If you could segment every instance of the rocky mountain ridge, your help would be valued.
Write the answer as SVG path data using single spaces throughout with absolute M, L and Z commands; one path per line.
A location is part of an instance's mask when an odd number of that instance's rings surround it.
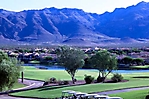
M 9 41 L 15 41 L 19 43 L 20 42 L 31 43 L 38 44 L 36 43 L 59 44 L 84 45 L 97 45 L 125 43 L 131 43 L 148 42 L 149 35 L 149 3 L 145 2 L 141 2 L 136 5 L 131 6 L 126 8 L 117 8 L 112 12 L 106 12 L 102 14 L 90 13 L 84 12 L 84 11 L 80 9 L 76 9 L 68 8 L 58 9 L 53 7 L 51 8 L 47 8 L 39 10 L 26 10 L 19 12 L 8 11 L 6 10 L 0 9 L 0 37 L 4 39 L 2 40 Z

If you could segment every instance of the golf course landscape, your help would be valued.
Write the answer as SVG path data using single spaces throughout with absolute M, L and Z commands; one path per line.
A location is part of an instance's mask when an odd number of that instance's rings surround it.
M 125 0 L 57 0 L 10 0 L 6 0 L 0 3 L 0 78 L 0 99 L 149 99 L 149 0 L 129 0 L 129 2 Z
M 61 97 L 62 91 L 65 90 L 71 90 L 83 92 L 89 93 L 102 92 L 110 90 L 113 90 L 127 88 L 140 87 L 145 86 L 149 86 L 149 72 L 139 72 L 135 73 L 122 73 L 122 75 L 124 78 L 124 79 L 128 80 L 127 82 L 109 83 L 99 83 L 87 84 L 72 86 L 65 85 L 53 86 L 46 86 L 35 89 L 33 89 L 25 91 L 15 93 L 11 93 L 11 95 L 16 96 L 32 97 L 45 98 L 52 98 Z M 29 79 L 40 80 L 44 81 L 50 79 L 48 78 L 54 77 L 58 80 L 66 80 L 70 81 L 71 79 L 71 78 L 65 70 L 44 70 L 38 69 L 34 67 L 24 66 L 24 78 Z M 124 92 L 113 94 L 109 94 L 109 96 L 118 96 L 123 98 L 124 99 L 144 99 L 145 97 L 148 93 L 149 89 L 146 89 L 142 90 L 136 90 L 128 92 Z M 78 71 L 75 76 L 77 80 L 84 80 L 84 75 L 90 75 L 96 78 L 98 74 L 98 71 L 94 70 L 86 69 L 88 70 L 78 70 Z M 112 76 L 112 74 L 111 74 L 108 76 L 109 80 Z

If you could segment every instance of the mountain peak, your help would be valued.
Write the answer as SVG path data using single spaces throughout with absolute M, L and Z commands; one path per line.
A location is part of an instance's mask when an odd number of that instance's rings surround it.
M 112 12 L 106 12 L 102 14 L 90 13 L 85 12 L 81 9 L 71 8 L 55 8 L 55 7 L 40 9 L 42 10 L 25 10 L 20 13 L 20 12 L 13 13 L 13 12 L 1 9 L 0 10 L 0 33 L 4 38 L 11 39 L 18 41 L 31 42 L 37 43 L 39 42 L 62 43 L 67 40 L 67 43 L 73 43 L 77 44 L 81 41 L 83 45 L 83 42 L 90 43 L 95 43 L 99 44 L 103 42 L 107 42 L 107 41 L 111 43 L 114 39 L 114 42 L 119 42 L 119 40 L 123 41 L 130 41 L 137 42 L 133 39 L 143 38 L 147 39 L 149 36 L 148 25 L 149 27 L 149 9 L 148 5 L 149 3 L 143 2 L 141 2 L 136 5 L 133 5 L 126 8 L 117 8 Z M 125 38 L 125 37 L 129 37 L 130 38 Z
M 141 5 L 148 4 L 148 2 L 142 1 L 140 2 L 136 5 Z
M 5 9 L 0 9 L 0 12 L 4 10 Z
M 63 12 L 68 11 L 81 11 L 85 12 L 81 9 L 73 8 L 58 8 L 53 7 L 49 8 L 45 8 L 48 9 L 51 11 L 59 11 L 57 10 L 61 11 L 65 11 Z M 44 10 L 44 9 L 43 8 L 43 10 Z

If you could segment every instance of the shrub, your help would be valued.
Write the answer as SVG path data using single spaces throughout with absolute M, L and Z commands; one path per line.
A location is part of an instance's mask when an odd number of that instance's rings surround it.
M 77 82 L 77 79 L 75 77 L 74 82 Z
M 64 86 L 65 85 L 69 84 L 69 81 L 62 81 L 64 82 Z
M 149 95 L 146 95 L 145 99 L 149 99 Z
M 68 85 L 69 83 L 69 81 L 60 81 L 62 80 L 58 81 L 58 84 L 61 85 Z
M 89 75 L 90 76 L 85 75 L 84 81 L 85 79 L 86 84 L 89 84 L 93 82 L 94 81 L 94 77 L 93 77 Z
M 104 82 L 105 78 L 106 77 L 98 77 L 97 80 L 97 82 Z
M 48 56 L 44 58 L 46 61 L 52 61 L 52 57 L 50 56 Z
M 49 85 L 48 84 L 48 82 L 46 80 L 43 84 L 43 86 Z
M 115 82 L 119 82 L 123 80 L 123 76 L 120 74 L 117 73 L 112 75 L 114 76 L 110 79 Z
M 50 78 L 49 83 L 56 83 L 57 81 L 55 77 L 51 77 L 53 78 Z

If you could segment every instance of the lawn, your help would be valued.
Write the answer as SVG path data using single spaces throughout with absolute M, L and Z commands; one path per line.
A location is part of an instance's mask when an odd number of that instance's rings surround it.
M 132 66 L 129 68 L 136 69 L 149 69 L 149 65 L 144 65 L 146 66 Z
M 25 87 L 25 85 L 20 83 L 15 83 L 13 89 L 15 89 Z
M 15 83 L 12 89 L 16 89 L 21 88 L 26 86 L 26 85 L 19 83 Z M 11 90 L 6 87 L 6 89 L 2 91 L 6 91 Z
M 146 90 L 140 90 L 127 92 L 124 92 L 116 94 L 108 95 L 111 96 L 115 96 L 122 97 L 124 99 L 145 99 L 146 95 L 149 95 L 149 89 L 144 89 Z
M 24 66 L 24 77 L 29 79 L 44 80 L 48 79 L 52 77 L 58 78 L 56 79 L 58 80 L 71 80 L 70 75 L 64 70 L 43 70 L 32 67 Z M 98 73 L 97 70 L 78 70 L 78 72 L 77 72 L 75 77 L 79 80 L 83 80 L 84 78 L 84 76 L 85 74 L 95 76 L 93 77 L 97 77 Z
M 149 73 L 147 72 L 143 73 L 137 73 L 123 74 L 124 78 L 129 80 L 128 82 L 114 83 L 108 83 L 92 84 L 76 86 L 70 86 L 52 87 L 48 87 L 37 89 L 26 91 L 21 92 L 17 93 L 13 93 L 12 95 L 21 96 L 26 96 L 30 97 L 31 96 L 33 97 L 48 98 L 60 97 L 63 90 L 72 90 L 84 92 L 90 93 L 94 92 L 98 92 L 110 90 L 125 88 L 135 87 L 144 86 L 148 86 L 149 84 Z M 70 76 L 63 70 L 57 70 L 53 71 L 45 70 L 41 70 L 29 67 L 25 67 L 24 70 L 25 78 L 29 78 L 33 79 L 44 80 L 45 78 L 56 77 L 57 79 L 66 80 L 70 80 Z M 79 70 L 76 75 L 76 78 L 79 80 L 83 79 L 85 74 L 87 74 L 94 75 L 96 77 L 98 74 L 99 73 L 95 70 Z M 139 77 L 137 76 L 142 77 L 146 77 L 144 78 L 132 78 L 135 77 Z M 134 96 L 130 94 L 132 97 Z M 111 76 L 110 74 L 109 79 Z M 133 98 L 128 98 L 131 99 Z M 138 99 L 137 97 L 136 99 Z
M 22 96 L 26 96 L 31 97 L 29 96 L 36 97 L 45 98 L 49 98 L 60 97 L 61 96 L 61 92 L 64 90 L 72 90 L 84 92 L 90 93 L 95 92 L 99 92 L 109 90 L 119 89 L 123 88 L 132 87 L 136 87 L 137 85 L 132 84 L 134 83 L 130 84 L 124 83 L 120 83 L 118 84 L 95 84 L 89 85 L 73 86 L 69 87 L 65 86 L 57 87 L 59 88 L 55 87 L 48 87 L 37 89 L 26 91 L 17 93 L 13 93 L 13 95 Z M 130 97 L 129 99 L 131 99 Z
M 40 61 L 29 61 L 30 64 L 40 64 Z

